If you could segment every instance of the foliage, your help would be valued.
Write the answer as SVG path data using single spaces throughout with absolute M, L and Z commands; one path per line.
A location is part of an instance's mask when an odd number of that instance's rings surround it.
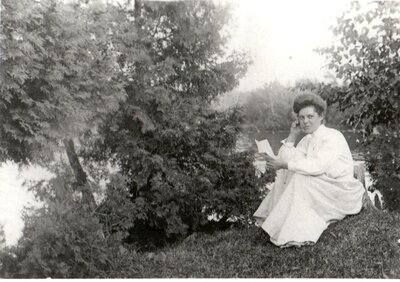
M 348 112 L 341 113 L 338 109 L 338 104 L 331 100 L 330 94 L 331 91 L 326 84 L 308 80 L 298 80 L 293 87 L 286 87 L 281 85 L 277 82 L 266 84 L 263 88 L 254 90 L 249 93 L 243 93 L 243 107 L 244 117 L 242 126 L 247 135 L 252 139 L 264 134 L 257 134 L 260 132 L 288 131 L 292 122 L 295 118 L 292 107 L 294 97 L 305 91 L 311 91 L 321 96 L 327 101 L 328 105 L 327 111 L 325 114 L 325 120 L 327 125 L 336 128 L 347 129 L 350 127 L 341 123 L 348 116 Z
M 34 1 L 24 0 L 18 1 L 4 0 L 2 4 L 2 31 L 0 45 L 1 58 L 0 115 L 2 122 L 0 127 L 1 141 L 2 139 L 0 160 L 11 159 L 17 162 L 38 161 L 43 160 L 43 165 L 51 157 L 52 149 L 57 148 L 63 139 L 75 137 L 89 128 L 93 127 L 105 113 L 115 110 L 125 95 L 122 82 L 117 71 L 116 57 L 110 50 L 109 16 L 113 14 L 113 7 L 106 7 L 98 1 L 92 1 L 87 5 L 72 1 L 65 3 L 58 1 Z
M 367 152 L 364 154 L 366 155 L 367 167 L 374 182 L 373 187 L 383 193 L 384 207 L 390 211 L 400 211 L 400 141 L 399 135 L 396 136 L 396 132 L 391 131 L 381 127 L 379 134 L 373 135 L 367 138 L 365 144 Z
M 250 124 L 255 127 L 257 131 L 280 130 L 286 130 L 290 128 L 291 121 L 293 120 L 292 111 L 292 104 L 293 94 L 288 87 L 283 86 L 277 82 L 266 84 L 263 88 L 255 90 L 247 94 L 243 106 L 245 114 L 245 118 L 244 120 L 246 124 Z
M 400 81 L 399 71 L 400 67 L 399 53 L 400 43 L 400 37 L 398 32 L 400 28 L 400 3 L 395 1 L 377 1 L 362 5 L 361 2 L 354 1 L 349 9 L 338 21 L 333 30 L 339 41 L 334 46 L 319 50 L 329 58 L 329 67 L 335 70 L 337 77 L 344 82 L 343 87 L 331 87 L 332 101 L 336 102 L 341 110 L 351 109 L 347 122 L 354 127 L 360 128 L 364 133 L 364 148 L 367 166 L 375 181 L 374 186 L 380 189 L 383 194 L 389 210 L 400 210 L 396 199 L 400 197 L 400 153 L 398 145 L 400 141 L 400 113 L 399 109 Z
M 148 253 L 140 256 L 139 263 L 143 266 L 143 270 L 130 276 L 140 278 L 269 278 L 399 278 L 400 247 L 398 243 L 400 228 L 400 220 L 399 215 L 368 210 L 364 210 L 358 215 L 349 217 L 328 227 L 315 245 L 298 248 L 294 247 L 281 249 L 268 242 L 265 232 L 254 226 L 241 229 L 233 229 L 212 234 L 198 233 L 193 234 L 180 244 L 162 249 L 154 253 Z
M 0 250 L 1 252 L 4 248 L 6 244 L 6 238 L 5 234 L 4 225 L 2 224 L 0 224 Z
M 114 144 L 115 148 L 111 148 L 115 153 L 113 160 L 120 165 L 124 175 L 136 175 L 128 178 L 126 183 L 119 181 L 115 189 L 127 191 L 125 201 L 119 202 L 120 197 L 111 196 L 114 190 L 108 190 L 107 200 L 101 206 L 102 213 L 114 214 L 112 207 L 130 207 L 122 213 L 131 218 L 123 221 L 115 220 L 120 223 L 117 230 L 133 227 L 137 230 L 144 229 L 154 229 L 163 230 L 167 236 L 185 235 L 198 229 L 207 222 L 207 217 L 212 214 L 216 214 L 222 218 L 221 223 L 225 221 L 230 217 L 238 217 L 248 221 L 259 200 L 260 192 L 257 188 L 261 186 L 260 180 L 256 178 L 252 155 L 248 153 L 234 153 L 236 130 L 232 125 L 238 122 L 231 119 L 238 117 L 233 114 L 211 112 L 203 116 L 196 115 L 201 121 L 193 128 L 175 128 L 175 132 L 171 129 L 153 133 L 147 144 L 141 145 L 139 150 L 123 140 L 130 139 L 131 133 L 120 130 L 110 135 L 106 135 L 105 143 Z M 147 153 L 150 149 L 154 154 Z M 110 187 L 114 185 L 112 181 Z
M 42 189 L 39 185 L 34 189 L 45 203 L 44 207 L 27 216 L 23 237 L 6 258 L 1 274 L 6 277 L 104 277 L 108 274 L 135 268 L 123 241 L 139 229 L 155 229 L 170 237 L 181 236 L 199 229 L 206 223 L 209 214 L 218 214 L 221 224 L 234 217 L 247 222 L 259 201 L 261 179 L 256 178 L 251 153 L 235 153 L 235 147 L 241 116 L 239 109 L 222 112 L 212 110 L 210 106 L 213 98 L 234 88 L 247 68 L 247 62 L 243 54 L 225 53 L 226 33 L 223 28 L 228 18 L 228 8 L 206 1 L 199 1 L 159 3 L 144 2 L 141 15 L 133 19 L 124 9 L 103 4 L 99 1 L 62 3 L 46 0 L 32 3 L 22 0 L 16 4 L 4 1 L 4 33 L 1 43 L 2 83 L 0 87 L 0 100 L 3 121 L 0 130 L 4 138 L 2 159 L 10 158 L 16 161 L 41 161 L 56 171 L 56 178 Z M 81 191 L 74 189 L 73 175 L 64 168 L 59 169 L 43 147 L 53 154 L 60 142 L 74 137 L 79 138 L 82 151 L 79 159 L 95 171 L 98 165 L 112 163 L 119 170 L 110 181 L 101 205 L 94 211 L 83 201 Z M 106 170 L 99 168 L 97 178 Z
M 211 109 L 210 104 L 215 97 L 234 88 L 246 69 L 246 62 L 241 54 L 225 54 L 224 46 L 227 41 L 223 28 L 227 20 L 227 9 L 208 1 L 187 1 L 189 2 L 145 3 L 142 9 L 142 17 L 135 22 L 123 21 L 118 24 L 127 28 L 120 28 L 113 42 L 117 52 L 122 53 L 119 62 L 129 83 L 126 88 L 128 96 L 118 112 L 107 116 L 105 124 L 99 128 L 99 135 L 88 134 L 85 145 L 86 151 L 82 153 L 87 162 L 111 160 L 120 169 L 120 173 L 127 179 L 127 183 L 119 183 L 116 188 L 127 193 L 123 207 L 129 207 L 130 220 L 124 220 L 115 230 L 124 230 L 132 226 L 132 233 L 141 229 L 159 230 L 168 237 L 181 236 L 198 229 L 207 222 L 207 216 L 214 213 L 223 218 L 221 223 L 234 216 L 242 216 L 247 220 L 259 199 L 258 182 L 252 162 L 252 156 L 247 153 L 238 154 L 234 152 L 241 116 L 240 111 L 236 109 L 220 112 Z M 108 194 L 102 206 L 102 212 L 113 213 L 116 198 Z M 141 60 L 132 53 L 130 44 L 123 39 L 133 37 L 136 50 L 140 50 Z M 140 27 L 140 36 L 134 38 L 131 30 Z
M 43 278 L 47 277 L 58 278 L 67 278 L 106 277 L 111 272 L 119 270 L 123 271 L 124 267 L 134 268 L 132 264 L 134 255 L 124 248 L 122 242 L 123 234 L 119 233 L 107 234 L 103 232 L 103 226 L 96 215 L 89 213 L 86 207 L 79 202 L 69 186 L 71 175 L 60 175 L 47 183 L 39 183 L 35 189 L 37 193 L 44 201 L 44 206 L 31 212 L 26 215 L 24 233 L 17 245 L 3 254 L 2 262 L 1 277 L 6 278 Z

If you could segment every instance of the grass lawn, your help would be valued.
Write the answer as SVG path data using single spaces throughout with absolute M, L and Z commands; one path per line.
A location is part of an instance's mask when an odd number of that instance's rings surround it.
M 387 277 L 392 278 L 400 278 L 400 245 L 398 241 L 400 237 L 400 215 L 368 210 L 364 210 L 358 215 L 349 217 L 339 222 L 332 224 L 322 235 L 316 245 L 298 248 L 294 247 L 282 249 L 271 244 L 264 233 L 258 228 L 253 226 L 245 229 L 233 229 L 217 232 L 213 234 L 195 233 L 188 237 L 184 241 L 160 250 L 155 253 L 142 253 L 135 256 L 137 268 L 125 272 L 121 272 L 116 275 L 120 277 L 167 278 L 232 278 L 236 277 L 247 278 L 265 277 L 270 278 L 379 278 Z

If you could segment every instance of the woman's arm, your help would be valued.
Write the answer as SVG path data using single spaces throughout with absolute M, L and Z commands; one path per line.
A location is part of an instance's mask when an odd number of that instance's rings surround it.
M 310 175 L 314 176 L 326 173 L 331 166 L 336 163 L 341 153 L 343 144 L 343 140 L 340 138 L 335 138 L 334 136 L 330 136 L 330 138 L 323 139 L 316 149 L 316 153 L 312 157 L 304 158 L 306 157 L 290 160 L 287 165 L 288 169 L 295 172 L 306 175 Z
M 290 160 L 295 159 L 299 157 L 304 157 L 306 153 L 305 146 L 305 139 L 303 138 L 295 148 L 294 145 L 301 132 L 300 126 L 299 126 L 297 122 L 293 122 L 291 125 L 289 136 L 284 140 L 282 142 L 283 144 L 280 149 L 278 155 L 278 157 L 280 160 L 288 162 Z
M 283 141 L 283 144 L 280 149 L 278 155 L 278 159 L 273 159 L 266 155 L 264 156 L 267 162 L 267 167 L 272 168 L 276 170 L 283 169 L 288 169 L 288 163 L 293 160 L 302 159 L 306 157 L 306 145 L 308 141 L 306 137 L 300 141 L 295 148 L 294 143 L 286 141 L 287 139 Z
M 307 145 L 309 140 L 306 136 L 298 143 L 296 147 L 294 146 L 295 142 L 300 134 L 301 131 L 299 126 L 295 123 L 296 122 L 292 123 L 289 135 L 286 139 L 282 141 L 282 145 L 279 151 L 277 160 L 271 158 L 267 156 L 268 155 L 263 156 L 267 162 L 267 167 L 272 168 L 276 170 L 283 169 L 287 169 L 289 161 L 298 159 L 305 158 Z
M 306 150 L 307 138 L 303 138 L 297 145 L 295 148 L 294 143 L 295 142 L 290 142 L 286 139 L 281 142 L 283 143 L 278 153 L 278 159 L 288 162 L 288 161 L 300 158 L 304 158 L 306 155 Z

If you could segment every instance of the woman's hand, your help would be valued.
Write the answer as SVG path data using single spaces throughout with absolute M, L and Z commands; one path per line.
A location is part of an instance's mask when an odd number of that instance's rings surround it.
M 301 133 L 301 129 L 299 124 L 298 121 L 294 121 L 291 125 L 290 130 L 289 137 L 288 135 L 287 141 L 290 142 L 295 142 L 300 134 Z
M 265 153 L 258 153 L 258 158 L 263 160 L 267 162 L 267 167 L 276 170 L 283 169 L 287 169 L 288 167 L 288 166 L 287 162 L 277 159 L 275 159 L 269 156 Z

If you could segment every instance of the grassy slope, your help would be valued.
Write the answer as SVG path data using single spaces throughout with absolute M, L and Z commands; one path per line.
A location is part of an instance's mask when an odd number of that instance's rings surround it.
M 212 234 L 193 234 L 181 243 L 164 249 L 155 254 L 141 254 L 136 257 L 138 268 L 122 273 L 117 276 L 156 278 L 185 277 L 208 278 L 221 277 L 225 278 L 236 277 L 250 278 L 255 277 L 261 277 L 332 278 L 381 278 L 385 276 L 400 278 L 400 244 L 396 242 L 400 237 L 400 215 L 367 210 L 358 215 L 349 217 L 340 222 L 332 224 L 323 234 L 316 245 L 299 248 L 291 248 L 281 249 L 268 242 L 266 236 L 260 229 L 253 227 L 246 229 L 234 229 Z

